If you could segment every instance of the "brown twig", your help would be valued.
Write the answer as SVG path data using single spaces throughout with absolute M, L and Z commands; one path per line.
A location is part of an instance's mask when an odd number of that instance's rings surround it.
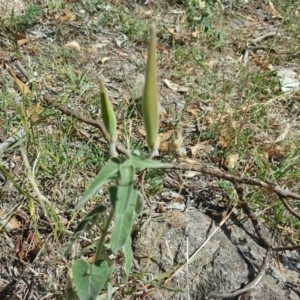
M 265 39 L 267 39 L 271 37 L 273 37 L 277 35 L 277 32 L 275 31 L 271 31 L 273 32 L 268 32 L 268 33 L 250 41 L 252 44 L 256 44 Z
M 13 136 L 10 137 L 6 140 L 0 144 L 0 154 L 1 154 L 10 146 L 18 141 L 23 139 L 26 135 L 26 131 L 22 128 L 20 130 L 16 132 Z
M 297 246 L 285 246 L 277 247 L 273 247 L 273 250 L 278 251 L 284 251 L 288 250 L 291 251 L 300 250 L 300 245 L 295 245 Z
M 240 186 L 236 185 L 234 185 L 235 188 L 237 192 L 239 198 L 241 202 L 242 208 L 245 214 L 248 216 L 252 223 L 255 230 L 263 245 L 266 249 L 272 248 L 275 251 L 282 251 L 289 250 L 291 251 L 300 250 L 300 245 L 292 246 L 273 247 L 271 244 L 263 234 L 260 226 L 258 221 L 256 217 L 251 211 L 249 207 L 245 198 L 244 197 L 243 190 Z M 297 216 L 298 215 L 287 203 L 286 199 L 280 197 L 280 199 L 284 205 L 288 205 L 290 207 L 288 208 L 287 208 L 292 214 Z
M 262 243 L 263 247 L 267 249 L 272 248 L 272 246 L 271 244 L 263 234 L 260 226 L 256 216 L 254 215 L 250 209 L 246 200 L 244 197 L 244 195 L 242 187 L 236 184 L 235 183 L 234 187 L 236 191 L 238 196 L 241 203 L 242 208 L 244 212 L 248 217 L 250 219 L 255 230 Z
M 281 201 L 289 212 L 300 220 L 300 214 L 294 211 L 292 207 L 289 204 L 285 197 L 279 196 L 279 197 Z
M 74 117 L 79 120 L 89 125 L 91 125 L 99 129 L 100 131 L 103 135 L 106 141 L 110 140 L 109 139 L 109 135 L 106 130 L 103 123 L 99 121 L 83 116 L 65 106 L 58 103 L 48 94 L 44 94 L 43 99 L 49 104 L 50 104 L 59 110 L 63 113 L 69 116 Z M 116 146 L 116 147 L 119 153 L 126 155 L 128 154 L 128 152 L 123 146 L 119 145 Z
M 272 191 L 279 196 L 284 197 L 289 197 L 296 200 L 300 200 L 300 195 L 284 189 L 269 182 L 265 182 L 261 180 L 256 178 L 235 176 L 224 172 L 219 169 L 210 166 L 206 166 L 203 164 L 196 165 L 184 164 L 177 164 L 172 167 L 172 169 L 186 171 L 194 171 L 199 172 L 203 174 L 210 175 L 222 179 L 232 182 L 233 184 L 237 183 L 238 184 L 244 184 L 258 186 Z

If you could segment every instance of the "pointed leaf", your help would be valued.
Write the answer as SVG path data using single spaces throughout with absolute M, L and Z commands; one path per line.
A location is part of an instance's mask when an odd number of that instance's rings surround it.
M 105 183 L 112 179 L 118 179 L 119 177 L 119 169 L 120 163 L 118 159 L 117 158 L 113 158 L 108 161 L 108 162 L 101 170 L 99 173 L 87 189 L 84 194 L 81 200 L 77 204 L 75 208 L 76 210 L 83 206 L 90 198 L 94 196 Z
M 140 157 L 136 155 L 131 155 L 130 154 L 129 159 L 127 162 L 128 164 L 132 164 L 137 170 L 137 171 L 141 171 L 147 168 L 151 169 L 160 168 L 172 168 L 173 166 L 173 164 L 167 163 L 162 163 L 158 161 L 154 161 L 149 159 Z
M 103 287 L 107 280 L 108 274 L 108 266 L 106 261 L 97 260 L 91 267 L 84 259 L 79 259 L 74 262 L 72 268 L 73 280 L 75 285 L 77 289 L 77 293 L 80 299 L 81 300 L 95 300 L 99 293 Z
M 134 178 L 135 174 L 135 169 L 133 165 L 127 160 L 126 162 L 121 165 L 119 171 L 120 171 L 120 175 L 121 181 L 122 186 L 133 185 Z
M 130 236 L 134 219 L 134 214 L 137 196 L 137 190 L 133 189 L 129 198 L 122 197 L 126 194 L 128 194 L 124 187 L 118 187 L 118 193 L 119 195 L 117 200 L 116 198 L 115 206 L 119 206 L 120 202 L 124 201 L 128 202 L 127 210 L 122 213 L 116 214 L 115 225 L 112 231 L 111 236 L 111 248 L 112 252 L 116 253 L 126 242 L 127 238 Z
M 125 283 L 128 279 L 131 268 L 133 257 L 132 245 L 132 241 L 131 236 L 129 236 L 125 244 L 122 248 L 124 254 L 124 258 L 125 258 L 123 266 L 124 276 L 124 281 Z
M 114 227 L 111 234 L 111 250 L 115 253 L 125 244 L 127 240 L 130 235 L 135 214 L 135 210 L 137 199 L 137 191 L 134 187 L 134 176 L 135 174 L 134 167 L 131 165 L 122 164 L 120 168 L 121 181 L 122 185 L 118 186 L 114 186 L 109 189 L 111 203 L 115 212 L 115 222 Z
M 67 256 L 70 250 L 72 245 L 75 241 L 83 232 L 87 232 L 88 231 L 93 227 L 95 223 L 97 223 L 100 216 L 106 209 L 106 207 L 101 205 L 100 205 L 94 209 L 80 222 L 75 230 L 73 235 L 70 241 L 64 248 L 64 252 L 65 256 Z

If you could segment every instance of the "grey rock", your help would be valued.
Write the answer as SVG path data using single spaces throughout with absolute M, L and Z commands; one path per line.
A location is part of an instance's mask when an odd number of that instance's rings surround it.
M 147 280 L 159 282 L 163 285 L 146 299 L 208 299 L 207 295 L 211 292 L 224 293 L 231 293 L 241 288 L 254 279 L 262 264 L 266 250 L 261 246 L 250 221 L 241 222 L 236 218 L 229 219 L 216 233 L 200 252 L 198 259 L 194 261 L 182 270 L 169 282 L 164 282 L 170 275 L 161 276 L 186 260 L 187 252 L 189 257 L 197 250 L 216 227 L 215 221 L 198 210 L 193 209 L 184 214 L 178 211 L 172 211 L 166 214 L 165 222 L 158 222 L 152 221 L 139 237 L 134 242 L 135 252 L 140 270 Z M 257 300 L 292 299 L 299 299 L 299 253 L 291 252 L 280 254 L 281 271 L 278 267 L 277 259 L 273 258 L 265 276 L 254 289 L 233 299 L 253 299 Z M 271 239 L 271 234 L 267 228 L 263 228 L 263 232 Z M 177 289 L 176 293 L 165 288 Z M 160 281 L 159 276 L 164 278 Z

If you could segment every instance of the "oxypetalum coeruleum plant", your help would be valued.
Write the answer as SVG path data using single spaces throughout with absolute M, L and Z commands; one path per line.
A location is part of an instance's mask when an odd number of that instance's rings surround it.
M 146 169 L 166 167 L 169 165 L 151 160 L 157 149 L 158 123 L 158 97 L 156 79 L 156 30 L 153 25 L 150 31 L 151 33 L 146 72 L 145 85 L 142 102 L 143 117 L 147 136 L 146 141 L 150 151 L 145 157 L 129 154 L 125 161 L 118 158 L 116 147 L 117 134 L 116 119 L 113 109 L 102 81 L 100 81 L 100 89 L 101 111 L 103 122 L 108 133 L 111 157 L 87 189 L 75 209 L 79 209 L 91 198 L 96 194 L 105 183 L 110 182 L 115 183 L 108 190 L 111 204 L 110 211 L 103 227 L 100 226 L 99 219 L 107 208 L 102 205 L 96 207 L 79 223 L 70 241 L 65 248 L 65 256 L 69 253 L 73 243 L 82 233 L 87 232 L 94 226 L 100 227 L 101 235 L 98 242 L 94 262 L 90 264 L 82 258 L 77 259 L 72 266 L 72 273 L 66 291 L 66 299 L 74 299 L 78 296 L 80 300 L 95 300 L 104 287 L 107 291 L 107 299 L 111 299 L 112 293 L 112 286 L 109 281 L 114 269 L 115 263 L 110 254 L 116 255 L 118 251 L 122 251 L 124 256 L 123 271 L 124 282 L 129 277 L 133 256 L 131 244 L 131 234 L 133 223 L 142 212 L 144 203 L 143 195 L 138 191 L 134 181 L 135 174 Z M 110 241 L 105 239 L 110 232 Z

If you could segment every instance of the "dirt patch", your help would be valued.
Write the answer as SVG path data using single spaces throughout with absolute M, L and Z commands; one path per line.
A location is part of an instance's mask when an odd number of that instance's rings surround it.
M 100 120 L 98 79 L 102 77 L 118 119 L 119 143 L 136 153 L 146 153 L 145 134 L 141 119 L 140 98 L 142 94 L 150 23 L 155 23 L 158 30 L 157 56 L 160 103 L 160 160 L 173 162 L 177 165 L 184 161 L 192 165 L 205 165 L 234 175 L 259 178 L 289 189 L 296 194 L 299 189 L 299 92 L 283 93 L 276 72 L 284 67 L 299 75 L 299 44 L 297 40 L 300 26 L 296 4 L 283 7 L 280 2 L 264 4 L 259 1 L 169 1 L 31 1 L 32 6 L 27 11 L 21 1 L 0 1 L 0 13 L 5 12 L 0 38 L 0 84 L 1 88 L 0 137 L 2 144 L 24 128 L 26 135 L 1 152 L 1 226 L 0 237 L 1 287 L 17 299 L 65 299 L 64 289 L 72 261 L 81 256 L 91 263 L 95 254 L 95 244 L 101 232 L 97 229 L 81 236 L 74 246 L 69 257 L 64 259 L 62 248 L 70 239 L 79 221 L 99 203 L 109 206 L 106 185 L 76 216 L 74 208 L 89 184 L 109 158 L 108 145 L 98 129 L 78 120 L 75 115 L 63 113 L 44 99 L 46 93 L 60 105 L 92 120 Z M 230 182 L 192 171 L 158 171 L 147 173 L 145 189 L 153 208 L 152 222 L 143 231 L 138 232 L 150 213 L 147 204 L 143 215 L 137 222 L 134 243 L 135 248 L 133 272 L 128 283 L 121 283 L 122 254 L 116 257 L 117 272 L 112 279 L 115 299 L 201 299 L 213 292 L 226 293 L 235 291 L 250 283 L 262 267 L 266 251 L 242 209 L 236 191 Z M 251 211 L 263 225 L 264 233 L 273 245 L 291 247 L 300 243 L 299 220 L 288 212 L 276 195 L 268 189 L 244 185 L 244 192 Z M 260 284 L 240 297 L 260 299 L 297 299 L 299 291 L 297 255 L 286 250 L 279 255 L 273 252 L 269 270 Z M 173 276 L 176 268 L 197 250 L 233 206 L 234 212 L 203 250 L 199 258 Z M 20 145 L 25 146 L 36 183 L 46 200 L 46 209 L 37 200 L 37 194 L 30 183 L 19 149 Z M 32 93 L 24 95 L 19 91 L 16 78 L 25 83 Z M 26 18 L 9 18 L 13 7 L 16 15 L 25 13 Z M 299 200 L 292 200 L 293 209 L 298 212 Z M 9 74 L 8 67 L 14 72 L 15 76 Z
M 23 12 L 24 14 L 24 7 L 25 9 L 24 1 L 18 0 L 0 0 L 0 16 L 3 18 L 7 18 L 11 17 L 12 13 L 14 15 L 21 15 Z

